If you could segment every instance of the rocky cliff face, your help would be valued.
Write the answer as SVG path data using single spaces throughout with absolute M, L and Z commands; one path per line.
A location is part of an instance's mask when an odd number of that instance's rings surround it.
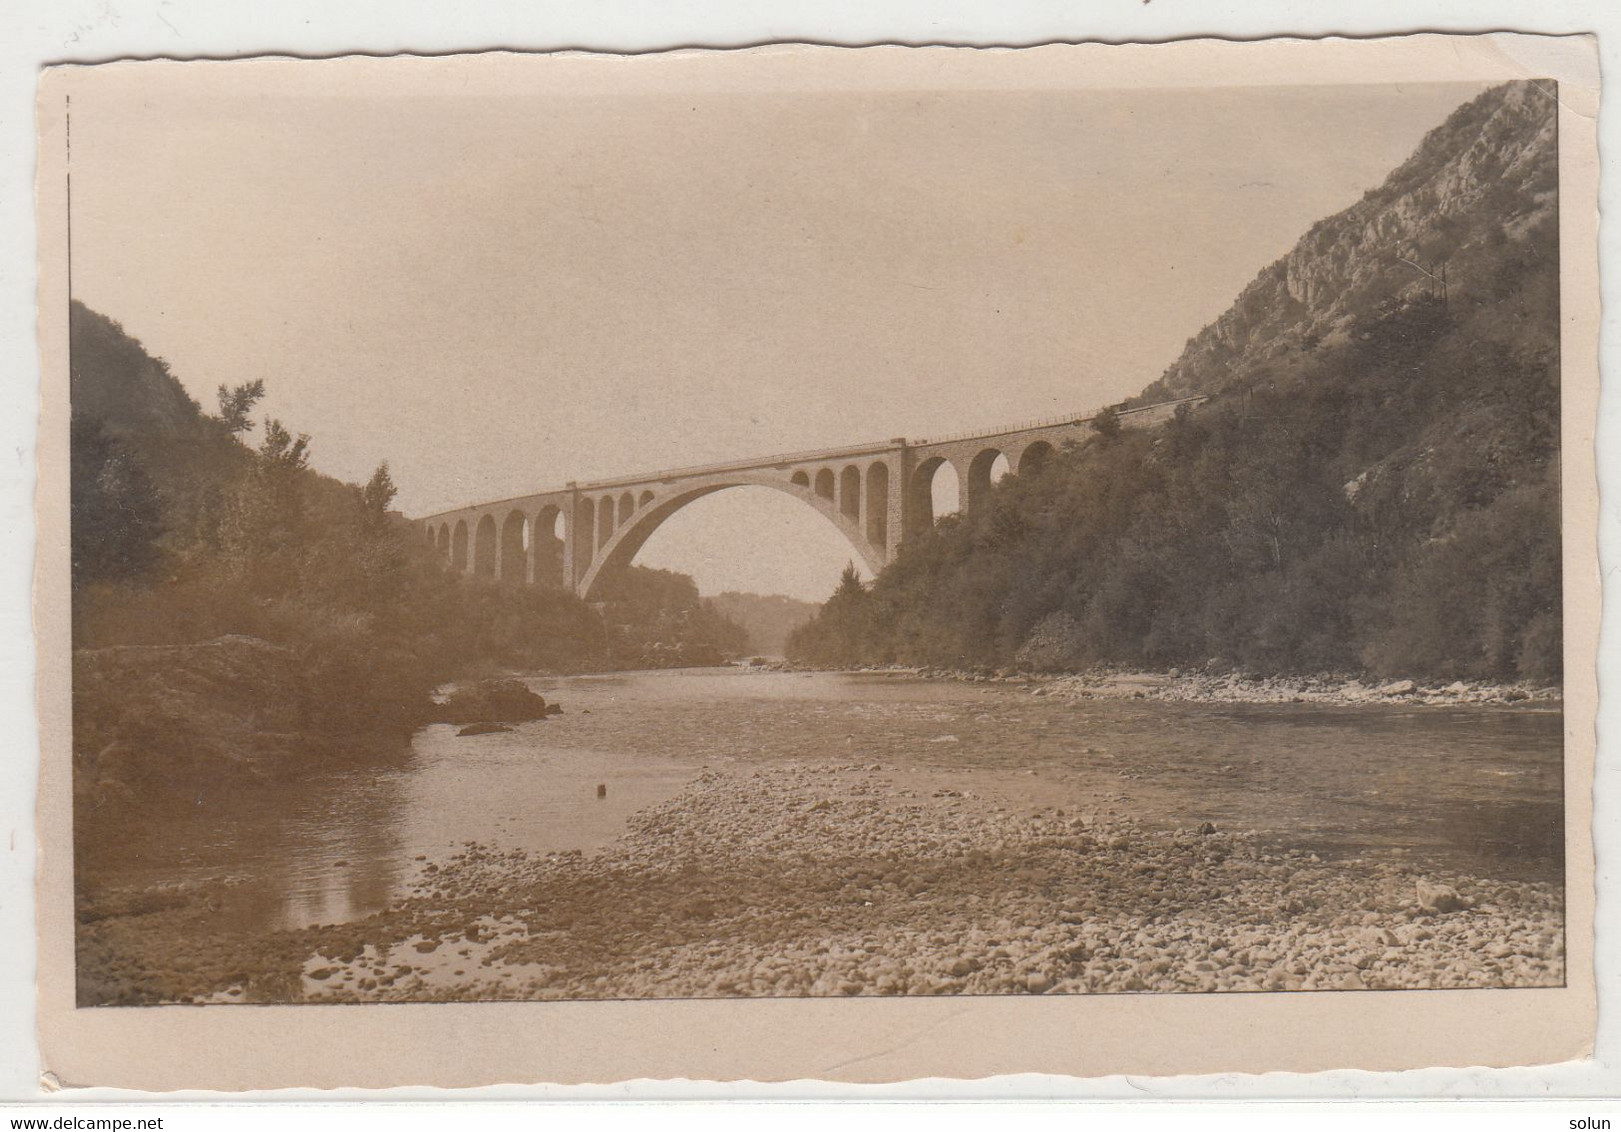
M 1225 314 L 1190 340 L 1181 357 L 1136 400 L 1144 403 L 1222 389 L 1262 378 L 1300 353 L 1348 340 L 1357 318 L 1390 303 L 1441 293 L 1443 273 L 1449 301 L 1491 287 L 1503 252 L 1557 212 L 1556 90 L 1551 82 L 1523 81 L 1496 87 L 1460 108 L 1427 136 L 1416 153 L 1357 204 L 1316 224 L 1290 253 L 1261 272 Z

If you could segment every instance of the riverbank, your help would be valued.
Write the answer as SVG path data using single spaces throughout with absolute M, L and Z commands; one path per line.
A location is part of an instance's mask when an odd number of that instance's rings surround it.
M 335 681 L 312 669 L 310 657 L 298 649 L 239 634 L 183 645 L 132 645 L 76 650 L 73 655 L 73 792 L 80 808 L 104 816 L 109 809 L 134 810 L 167 797 L 211 799 L 308 775 L 342 762 L 400 763 L 408 756 L 411 734 L 424 723 L 500 726 L 549 717 L 561 711 L 514 679 L 480 678 L 434 688 L 426 677 L 406 670 Z
M 405 691 L 385 680 L 324 683 L 312 676 L 308 658 L 293 648 L 246 636 L 230 635 L 188 645 L 135 645 L 76 650 L 73 655 L 73 792 L 78 805 L 96 810 L 137 806 L 157 796 L 205 799 L 307 773 L 311 767 L 339 759 L 386 759 L 402 750 L 418 720 Z
M 1367 683 L 1358 678 L 1324 675 L 1263 677 L 1234 674 L 1183 673 L 1173 669 L 1170 673 L 1099 672 L 1070 675 L 1042 681 L 1033 690 L 1033 694 L 1073 700 L 1124 698 L 1205 703 L 1310 703 L 1344 705 L 1384 704 L 1466 705 L 1539 704 L 1556 707 L 1562 700 L 1562 689 L 1555 686 L 1513 685 L 1462 682 L 1424 683 L 1406 679 Z
M 1555 706 L 1562 702 L 1563 688 L 1551 685 L 1421 681 L 1406 679 L 1376 681 L 1343 674 L 1271 675 L 1171 670 L 1162 673 L 1109 669 L 1060 674 L 1024 672 L 1012 669 L 959 669 L 895 665 L 863 667 L 846 671 L 895 674 L 925 679 L 1023 686 L 1034 695 L 1070 700 L 1111 699 L 1140 699 L 1195 703 L 1313 703 L 1333 705 L 1400 704 L 1451 705 L 1537 704 Z M 843 671 L 774 661 L 763 664 L 738 666 L 745 671 Z
M 209 937 L 195 901 L 175 895 L 170 904 L 81 922 L 85 958 L 123 953 L 156 995 L 135 1001 L 337 1001 L 1306 990 L 1551 986 L 1564 979 L 1559 886 L 1433 872 L 1400 858 L 1323 860 L 1308 852 L 1272 846 L 1251 831 L 1200 826 L 1154 830 L 1125 815 L 1006 805 L 1003 798 L 950 785 L 953 777 L 879 764 L 823 764 L 705 772 L 677 797 L 634 815 L 626 834 L 599 853 L 533 854 L 470 844 L 445 861 L 425 863 L 407 898 L 365 921 L 254 938 Z M 154 916 L 195 933 L 184 955 L 126 954 L 140 919 L 150 939 Z

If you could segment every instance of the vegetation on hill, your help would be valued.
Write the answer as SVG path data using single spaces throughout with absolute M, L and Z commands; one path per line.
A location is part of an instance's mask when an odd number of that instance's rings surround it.
M 603 611 L 608 633 L 608 661 L 611 667 L 631 669 L 711 665 L 744 655 L 751 647 L 745 627 L 723 615 L 711 602 L 701 599 L 695 581 L 684 573 L 634 566 L 620 572 L 604 585 Z
M 746 629 L 749 651 L 771 656 L 782 656 L 788 635 L 811 618 L 821 606 L 782 595 L 763 595 L 749 592 L 727 591 L 706 600 L 719 612 Z
M 168 370 L 111 320 L 75 302 L 71 314 L 71 531 L 76 757 L 101 768 L 83 779 L 129 785 L 142 767 L 182 765 L 190 753 L 230 749 L 233 758 L 266 773 L 347 735 L 354 751 L 395 742 L 421 720 L 423 704 L 434 685 L 508 668 L 574 671 L 637 662 L 636 642 L 742 648 L 741 629 L 700 606 L 690 579 L 660 571 L 631 571 L 604 617 L 562 588 L 509 586 L 455 575 L 391 505 L 395 490 L 385 463 L 364 486 L 340 483 L 309 468 L 310 440 L 271 418 L 256 427 L 251 417 L 265 389 L 259 381 L 219 390 L 219 413 L 205 414 Z M 273 725 L 239 728 L 237 707 L 249 703 Z
M 1548 194 L 1555 178 L 1548 97 L 1532 84 L 1510 84 L 1461 109 L 1370 200 L 1318 226 L 1207 332 L 1197 337 L 1155 393 L 1210 393 L 1206 406 L 1155 430 L 1100 433 L 1062 453 L 1035 476 L 1006 476 L 974 514 L 949 517 L 908 543 L 868 589 L 850 573 L 815 620 L 790 638 L 789 657 L 813 663 L 895 662 L 1070 669 L 1096 664 L 1233 667 L 1264 671 L 1357 670 L 1431 678 L 1558 679 L 1561 661 L 1557 216 Z M 1427 265 L 1447 261 L 1447 285 L 1397 276 L 1414 256 Z M 1314 278 L 1286 312 L 1274 282 Z M 1408 249 L 1396 236 L 1431 237 L 1446 241 Z M 1359 233 L 1350 253 L 1340 235 Z

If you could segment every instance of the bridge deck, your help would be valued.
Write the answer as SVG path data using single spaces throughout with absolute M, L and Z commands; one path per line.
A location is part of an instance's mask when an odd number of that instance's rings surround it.
M 1089 425 L 1096 415 L 1088 416 L 1068 415 L 1039 419 L 983 431 L 971 431 L 925 439 L 896 438 L 849 446 L 792 452 L 728 461 L 660 469 L 651 472 L 569 484 L 562 487 L 452 508 L 420 517 L 420 521 L 428 521 L 473 510 L 553 497 L 670 483 L 685 478 L 783 468 L 795 465 L 842 461 L 878 455 L 903 447 L 919 451 L 936 446 L 989 442 L 1057 428 L 1077 428 Z M 1128 428 L 1135 418 L 1145 416 L 1154 419 L 1172 414 L 1179 406 L 1201 404 L 1207 397 L 1195 396 L 1124 410 L 1117 415 Z

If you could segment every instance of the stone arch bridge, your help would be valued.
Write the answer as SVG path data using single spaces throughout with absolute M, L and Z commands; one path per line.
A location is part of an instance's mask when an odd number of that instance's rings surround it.
M 777 490 L 809 506 L 840 531 L 872 575 L 891 560 L 906 537 L 933 524 L 933 476 L 946 464 L 956 472 L 961 509 L 972 512 L 988 494 L 998 456 L 1020 475 L 1033 475 L 1062 444 L 1088 436 L 1091 417 L 1069 417 L 1027 423 L 1000 430 L 914 441 L 906 439 L 678 469 L 567 486 L 562 489 L 446 511 L 419 520 L 425 538 L 443 554 L 453 568 L 472 575 L 517 584 L 565 585 L 587 601 L 598 598 L 604 580 L 627 565 L 665 520 L 695 500 L 728 488 L 752 485 Z M 1149 427 L 1169 419 L 1183 405 L 1194 406 L 1206 399 L 1195 396 L 1119 412 L 1122 427 Z

